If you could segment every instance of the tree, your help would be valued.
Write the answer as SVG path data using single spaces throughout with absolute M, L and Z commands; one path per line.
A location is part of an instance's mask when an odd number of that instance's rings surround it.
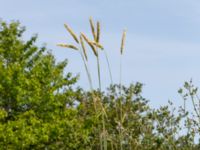
M 76 97 L 76 92 L 74 92 L 71 86 L 77 81 L 77 77 L 72 77 L 71 73 L 64 74 L 64 69 L 67 65 L 67 61 L 56 63 L 54 56 L 51 53 L 47 52 L 45 47 L 39 48 L 34 44 L 38 36 L 33 36 L 29 41 L 23 41 L 22 36 L 25 30 L 25 27 L 20 27 L 19 22 L 12 22 L 9 24 L 1 21 L 0 28 L 0 131 L 0 147 L 3 149 L 19 149 L 40 148 L 42 149 L 46 147 L 51 148 L 56 148 L 75 149 L 79 142 L 83 145 L 87 138 L 84 137 L 84 130 L 81 130 L 82 126 L 81 121 L 76 119 L 77 111 L 72 106 Z

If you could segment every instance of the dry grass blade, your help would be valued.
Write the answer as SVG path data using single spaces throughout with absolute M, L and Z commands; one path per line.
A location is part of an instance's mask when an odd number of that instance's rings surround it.
M 78 49 L 76 46 L 68 44 L 58 44 L 56 45 L 62 47 L 66 48 L 70 48 L 75 50 L 79 50 Z
M 89 39 L 82 33 L 81 34 L 81 35 L 91 48 L 92 49 L 95 56 L 98 57 L 98 54 L 95 47 Z
M 91 29 L 92 30 L 93 38 L 96 39 L 96 36 L 94 24 L 92 18 L 91 16 L 89 20 Z
M 64 24 L 64 25 L 67 30 L 71 35 L 76 42 L 79 43 L 79 41 L 76 35 L 70 27 L 66 24 Z
M 126 34 L 126 30 L 124 30 L 123 33 L 121 43 L 121 50 L 120 48 L 121 54 L 123 54 L 124 47 L 125 43 Z
M 88 60 L 88 59 L 87 55 L 86 50 L 83 39 L 82 40 L 82 36 L 80 36 L 80 40 L 81 46 L 83 50 L 84 55 L 86 60 Z
M 100 22 L 98 20 L 97 25 L 97 33 L 96 42 L 99 43 L 100 35 Z

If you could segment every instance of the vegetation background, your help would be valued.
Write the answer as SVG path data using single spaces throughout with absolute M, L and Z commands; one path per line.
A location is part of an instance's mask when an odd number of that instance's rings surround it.
M 169 106 L 163 106 L 158 109 L 152 109 L 149 105 L 147 100 L 141 95 L 142 89 L 142 84 L 138 83 L 132 84 L 128 87 L 124 87 L 121 82 L 117 85 L 112 84 L 104 93 L 101 89 L 101 73 L 99 57 L 101 49 L 105 51 L 99 42 L 100 36 L 100 25 L 98 21 L 96 29 L 93 20 L 90 18 L 90 24 L 93 35 L 93 40 L 88 39 L 84 33 L 80 33 L 80 39 L 68 25 L 64 25 L 66 29 L 80 48 L 71 44 L 57 44 L 59 46 L 77 51 L 81 54 L 91 88 L 88 92 L 80 88 L 73 88 L 72 85 L 76 83 L 78 77 L 73 77 L 71 73 L 63 73 L 68 61 L 56 63 L 54 56 L 43 47 L 39 48 L 34 44 L 37 38 L 35 35 L 28 41 L 22 41 L 22 36 L 25 28 L 19 26 L 19 22 L 12 22 L 8 24 L 5 22 L 1 22 L 0 40 L 0 101 L 0 141 L 1 149 L 100 149 L 167 149 L 199 149 L 199 144 L 196 139 L 199 137 L 200 104 L 200 100 L 197 93 L 198 89 L 191 82 L 185 82 L 184 87 L 178 91 L 183 97 L 184 105 L 177 110 L 169 100 Z M 87 50 L 84 43 L 88 44 L 97 60 L 97 68 L 99 83 L 99 87 L 96 91 L 92 85 L 90 72 L 88 69 L 88 63 Z M 124 31 L 122 37 L 120 53 L 122 58 L 125 42 L 126 31 Z M 187 110 L 187 103 L 188 98 L 193 106 L 193 110 Z
M 37 34 L 28 39 L 24 28 L 18 21 L 12 21 L 6 22 L 1 19 L 0 32 L 0 129 L 0 149 L 7 149 L 102 149 L 159 149 L 163 150 L 168 149 L 199 149 L 200 100 L 198 94 L 198 88 L 193 85 L 193 79 L 183 83 L 183 88 L 176 89 L 180 98 L 175 101 L 171 100 L 167 104 L 162 101 L 156 101 L 157 105 L 146 99 L 146 95 L 142 93 L 144 85 L 138 82 L 133 82 L 131 84 L 129 75 L 138 73 L 140 69 L 132 71 L 132 67 L 142 67 L 137 62 L 130 66 L 131 62 L 125 54 L 128 52 L 126 44 L 126 30 L 123 31 L 121 41 L 115 42 L 115 51 L 107 51 L 105 44 L 108 39 L 103 36 L 101 22 L 94 20 L 90 18 L 88 31 L 82 30 L 73 30 L 68 23 L 64 25 L 66 34 L 66 38 L 56 37 L 56 45 L 53 41 L 51 44 L 66 48 L 61 50 L 65 53 L 70 53 L 69 60 L 73 62 L 70 68 L 67 60 L 61 61 L 56 61 L 55 56 L 37 41 Z M 189 39 L 172 34 L 173 37 L 183 41 L 186 40 L 187 44 L 181 44 L 185 46 L 182 52 L 185 56 L 188 53 L 188 43 L 192 44 L 195 54 L 199 54 L 195 50 L 199 47 L 195 42 L 194 30 L 184 32 L 188 35 L 193 35 L 193 38 Z M 167 79 L 168 84 L 173 83 L 176 78 L 176 72 L 170 73 L 159 71 L 165 74 L 164 78 L 155 75 L 157 80 L 152 80 L 155 84 L 161 80 Z M 176 53 L 166 56 L 171 62 L 166 65 L 174 64 L 172 70 L 178 67 Z M 193 55 L 187 55 L 181 63 L 189 65 L 197 62 L 193 59 L 188 63 L 185 59 L 198 57 L 192 53 Z M 153 58 L 145 60 L 138 61 L 137 49 L 132 55 L 136 54 L 135 60 L 144 64 Z M 157 89 L 156 94 L 168 97 L 168 91 L 161 92 Z M 78 76 L 70 73 L 79 68 L 81 72 Z M 194 73 L 188 72 L 179 77 L 181 80 L 187 76 Z M 153 79 L 150 72 L 143 75 L 148 79 Z M 84 77 L 79 84 L 76 84 L 80 76 Z M 186 17 L 178 16 L 180 23 Z M 154 54 L 152 50 L 154 46 L 150 48 L 149 54 Z M 161 30 L 167 28 L 158 24 Z M 180 48 L 180 42 L 178 47 L 175 39 L 176 43 L 174 48 Z M 180 27 L 186 28 L 189 22 Z M 142 41 L 148 44 L 143 35 Z M 81 60 L 83 62 L 78 61 L 74 66 L 73 61 Z M 158 3 L 159 5 L 155 8 L 160 8 L 162 3 Z M 155 30 L 155 35 L 161 36 L 156 32 L 160 30 Z M 115 66 L 111 65 L 113 60 L 115 61 Z M 185 6 L 186 2 L 183 2 L 181 6 Z M 127 2 L 124 6 L 133 3 Z M 121 3 L 117 3 L 117 8 L 119 7 Z M 149 24 L 150 29 L 155 29 Z M 168 57 L 174 55 L 173 59 Z M 61 52 L 53 51 L 56 54 Z M 82 72 L 84 67 L 86 72 Z M 115 31 L 114 27 L 111 31 Z M 128 73 L 125 69 L 129 69 Z

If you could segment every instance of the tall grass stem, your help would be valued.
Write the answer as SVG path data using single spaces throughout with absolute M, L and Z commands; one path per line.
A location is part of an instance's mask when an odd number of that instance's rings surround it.
M 100 63 L 99 56 L 97 56 L 97 63 L 98 71 L 98 75 L 99 87 L 100 93 L 101 91 L 101 78 L 100 67 Z M 97 52 L 98 52 L 98 51 L 97 50 Z
M 90 86 L 91 91 L 93 91 L 92 79 L 91 78 L 90 71 L 89 71 L 87 63 L 82 52 L 83 51 L 79 51 L 80 54 L 84 63 L 84 65 L 87 75 Z
M 119 86 L 120 90 L 119 88 L 120 92 L 119 90 L 120 94 L 121 97 L 122 93 L 122 53 L 120 56 L 120 73 L 119 84 L 120 88 Z
M 111 85 L 113 85 L 113 82 L 111 69 L 108 57 L 106 50 L 104 50 L 104 53 L 106 58 L 107 64 L 109 71 L 110 78 L 111 82 Z

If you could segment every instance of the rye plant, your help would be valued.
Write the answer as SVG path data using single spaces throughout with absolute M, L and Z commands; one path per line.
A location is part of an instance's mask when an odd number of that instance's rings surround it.
M 119 136 L 120 140 L 119 138 L 120 146 L 120 150 L 124 149 L 123 148 L 122 141 L 123 143 L 123 132 L 122 134 L 123 130 L 122 132 L 123 126 L 123 120 L 122 122 L 123 118 L 123 106 L 122 102 L 123 104 L 122 93 L 122 58 L 124 50 L 125 42 L 126 35 L 126 31 L 124 29 L 122 36 L 121 42 L 120 55 L 120 77 L 119 84 L 120 88 L 119 86 L 120 90 L 119 88 L 120 92 L 120 99 L 119 103 L 120 107 L 119 105 L 120 109 L 120 119 L 119 117 L 120 123 L 119 121 L 121 128 L 119 128 Z
M 102 126 L 103 130 L 100 134 L 100 148 L 106 150 L 107 148 L 107 134 L 105 126 L 105 122 L 106 111 L 101 101 L 101 78 L 100 65 L 99 54 L 98 50 L 100 49 L 103 50 L 103 46 L 99 43 L 100 35 L 100 22 L 97 22 L 96 29 L 95 28 L 92 18 L 89 19 L 89 20 L 92 33 L 93 37 L 93 40 L 90 40 L 85 34 L 81 32 L 79 37 L 81 37 L 78 40 L 77 36 L 69 26 L 65 24 L 65 27 L 70 34 L 73 38 L 77 45 L 77 46 L 70 44 L 59 44 L 57 45 L 66 48 L 68 48 L 76 50 L 78 50 L 80 54 L 84 64 L 87 75 L 89 82 L 91 90 L 93 97 L 93 101 L 95 109 L 96 110 L 98 106 L 99 103 L 101 112 L 100 113 L 102 118 Z M 84 42 L 85 42 L 89 45 L 93 52 L 95 57 L 96 57 L 97 63 L 98 74 L 99 88 L 100 93 L 99 95 L 100 97 L 96 97 L 96 96 L 93 91 L 93 87 L 92 82 L 90 71 L 89 72 L 87 60 L 88 60 L 86 49 Z M 99 112 L 95 112 L 98 113 L 95 115 L 99 116 Z
M 101 96 L 102 92 L 101 78 L 100 57 L 100 50 L 104 51 L 104 55 L 105 55 L 109 72 L 110 79 L 111 81 L 111 85 L 113 85 L 112 74 L 110 65 L 107 53 L 106 51 L 100 43 L 100 34 L 101 30 L 100 23 L 98 20 L 96 23 L 96 27 L 95 29 L 95 24 L 91 16 L 89 20 L 89 21 L 93 39 L 92 40 L 87 37 L 83 32 L 80 32 L 79 39 L 78 37 L 70 27 L 66 24 L 64 25 L 67 30 L 69 33 L 73 38 L 76 44 L 77 45 L 69 44 L 58 44 L 58 46 L 75 50 L 77 50 L 80 54 L 84 64 L 91 90 L 93 102 L 95 110 L 96 116 L 101 116 L 102 126 L 102 130 L 101 132 L 101 127 L 98 127 L 100 148 L 102 150 L 107 150 L 108 145 L 108 141 L 113 144 L 113 141 L 108 134 L 106 127 L 107 118 L 106 107 Z M 118 114 L 119 112 L 118 119 L 118 124 L 116 128 L 118 128 L 119 136 L 120 150 L 124 149 L 123 148 L 124 135 L 123 124 L 126 115 L 127 114 L 123 112 L 123 106 L 122 85 L 122 59 L 124 51 L 125 41 L 126 35 L 126 31 L 124 30 L 122 35 L 120 51 L 120 73 L 119 88 L 120 98 L 119 96 L 118 106 L 114 106 L 120 110 L 116 110 L 116 114 Z M 99 87 L 99 93 L 97 96 L 94 92 L 91 75 L 89 70 L 88 63 L 88 58 L 87 51 L 85 46 L 85 42 L 87 43 L 93 52 L 95 59 L 96 57 L 97 66 L 97 70 Z
M 72 45 L 74 44 L 56 44 L 61 47 L 68 48 L 75 50 L 77 50 L 80 54 L 83 61 L 84 65 L 87 75 L 91 91 L 92 89 L 93 91 L 93 88 L 91 76 L 88 66 L 87 61 L 88 60 L 87 56 L 86 51 L 83 40 L 82 41 L 82 36 L 80 36 L 80 42 L 77 36 L 71 28 L 66 24 L 64 24 L 64 26 L 66 29 L 70 34 L 73 38 L 77 45 L 77 46 Z

